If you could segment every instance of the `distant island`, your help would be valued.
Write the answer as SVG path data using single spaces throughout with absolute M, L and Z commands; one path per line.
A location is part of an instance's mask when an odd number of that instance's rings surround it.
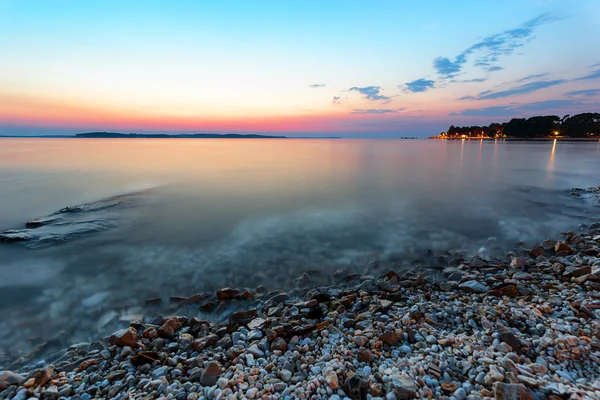
M 246 138 L 250 139 L 261 138 L 275 139 L 288 138 L 285 136 L 260 135 L 258 134 L 212 134 L 214 133 L 206 134 L 180 134 L 176 135 L 166 134 L 141 134 L 131 133 L 127 134 L 123 133 L 105 132 L 89 132 L 87 133 L 80 133 L 75 135 L 76 138 L 123 138 L 127 139 L 148 138 L 230 138 L 234 139 L 241 138 Z
M 584 140 L 600 139 L 600 113 L 583 113 L 571 116 L 566 114 L 562 119 L 556 115 L 544 116 L 535 116 L 528 118 L 513 118 L 509 122 L 497 123 L 492 123 L 488 126 L 468 126 L 460 127 L 451 125 L 446 132 L 431 138 L 440 139 L 494 139 L 499 138 L 532 139 L 565 138 Z

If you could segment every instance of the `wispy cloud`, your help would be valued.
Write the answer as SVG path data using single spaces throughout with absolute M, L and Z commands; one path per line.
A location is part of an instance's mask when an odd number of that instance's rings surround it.
M 598 69 L 587 75 L 576 79 L 577 80 L 587 80 L 596 79 L 600 78 L 600 69 Z
M 495 64 L 501 56 L 508 56 L 512 54 L 526 43 L 531 40 L 535 29 L 545 24 L 559 20 L 560 19 L 549 14 L 542 14 L 537 17 L 527 21 L 517 28 L 504 31 L 500 33 L 489 36 L 474 44 L 459 54 L 452 60 L 446 57 L 438 57 L 434 59 L 433 66 L 437 73 L 443 78 L 451 78 L 457 75 L 473 54 L 479 54 L 479 57 L 475 59 L 474 65 L 481 67 L 490 72 L 496 71 L 503 68 Z
M 536 74 L 527 76 L 523 78 L 517 80 L 516 82 L 519 83 L 531 80 L 536 79 L 542 78 L 548 75 L 548 73 L 543 73 L 539 74 Z
M 364 98 L 373 101 L 378 101 L 382 100 L 388 102 L 386 101 L 390 101 L 390 97 L 380 94 L 381 88 L 380 86 L 369 86 L 365 87 L 353 87 L 348 90 L 358 92 L 364 96 Z
M 324 84 L 311 84 L 310 83 L 309 88 L 317 88 L 326 87 L 326 85 Z
M 518 95 L 527 94 L 543 89 L 562 84 L 568 81 L 560 78 L 559 80 L 545 81 L 536 81 L 527 83 L 507 90 L 499 91 L 487 91 L 479 93 L 477 96 L 465 96 L 458 99 L 459 100 L 485 100 L 505 98 Z
M 436 81 L 421 78 L 414 81 L 405 83 L 406 90 L 407 90 L 414 93 L 423 92 L 424 92 L 432 88 L 434 88 L 435 82 Z
M 395 113 L 404 110 L 404 108 L 401 108 L 397 109 L 355 109 L 350 113 L 355 114 L 380 114 Z
M 578 96 L 591 97 L 600 96 L 600 89 L 587 89 L 585 90 L 573 91 L 565 93 L 565 96 L 574 97 Z
M 335 104 L 340 104 L 342 101 L 341 97 L 339 96 L 334 96 L 332 102 Z
M 525 112 L 568 108 L 582 105 L 582 102 L 575 100 L 550 100 L 546 101 L 498 106 L 487 107 L 474 109 L 466 109 L 448 114 L 451 116 L 462 116 L 485 117 L 494 117 L 515 116 Z

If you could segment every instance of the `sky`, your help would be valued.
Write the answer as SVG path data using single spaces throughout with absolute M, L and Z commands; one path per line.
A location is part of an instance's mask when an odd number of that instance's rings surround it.
M 101 0 L 0 0 L 0 135 L 37 135 L 103 131 L 152 133 L 225 132 L 280 134 L 291 136 L 395 137 L 435 135 L 453 125 L 476 125 L 538 115 L 560 115 L 600 111 L 600 0 L 477 0 L 303 1 Z

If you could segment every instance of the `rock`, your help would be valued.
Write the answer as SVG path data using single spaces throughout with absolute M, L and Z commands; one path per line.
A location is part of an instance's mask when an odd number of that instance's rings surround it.
M 270 350 L 273 351 L 278 350 L 284 352 L 287 350 L 287 345 L 286 341 L 282 338 L 277 338 L 271 343 L 270 348 Z
M 564 275 L 565 277 L 574 278 L 581 277 L 592 273 L 592 267 L 590 266 L 584 266 L 582 267 L 576 268 L 566 271 L 565 271 Z
M 532 278 L 531 274 L 523 272 L 518 272 L 513 275 L 513 279 L 520 280 L 531 280 Z
M 35 381 L 34 386 L 41 387 L 45 386 L 47 382 L 51 379 L 54 374 L 54 370 L 53 369 L 49 367 L 44 367 L 46 368 L 41 369 L 34 373 L 33 377 L 34 377 Z
M 110 344 L 118 346 L 124 346 L 135 347 L 137 339 L 137 331 L 132 327 L 128 327 L 130 328 L 123 329 L 113 333 L 109 339 Z
M 193 345 L 192 345 L 195 350 L 200 351 L 215 344 L 219 339 L 219 337 L 215 334 L 211 334 L 204 337 L 194 340 Z
M 474 280 L 470 280 L 463 283 L 459 285 L 459 288 L 467 292 L 472 293 L 484 293 L 488 291 L 488 287 L 484 284 L 478 281 Z
M 332 390 L 337 390 L 339 386 L 338 378 L 336 373 L 334 372 L 330 372 L 332 373 L 329 373 L 326 379 L 329 386 Z
M 218 290 L 217 289 L 216 296 L 219 300 L 227 300 L 231 299 L 239 294 L 239 290 L 226 287 L 228 288 L 223 288 Z
M 393 330 L 387 330 L 381 335 L 380 335 L 379 339 L 388 345 L 393 346 L 395 346 L 399 344 L 396 332 Z
M 545 252 L 543 247 L 541 246 L 534 246 L 529 252 L 529 253 L 532 257 L 536 258 L 541 256 L 541 257 L 545 256 Z
M 25 382 L 26 378 L 14 372 L 10 371 L 0 371 L 0 391 L 5 390 L 8 386 L 13 385 L 19 385 Z
M 211 361 L 205 370 L 202 374 L 200 378 L 200 383 L 205 386 L 212 386 L 216 384 L 220 374 L 221 366 L 218 361 Z
M 58 387 L 53 385 L 48 388 L 41 393 L 40 399 L 43 400 L 57 400 L 58 398 Z
M 512 258 L 510 263 L 510 267 L 516 269 L 523 269 L 523 268 L 525 265 L 525 260 L 522 259 L 517 257 L 513 257 L 515 258 Z
M 518 354 L 522 354 L 522 347 L 520 342 L 518 338 L 511 332 L 501 332 L 503 333 L 499 333 L 499 339 L 503 342 L 507 344 L 512 348 L 514 352 Z
M 534 400 L 533 396 L 525 386 L 518 384 L 504 383 L 500 382 L 496 382 L 493 387 L 493 391 L 495 400 Z
M 469 267 L 472 268 L 481 268 L 489 266 L 487 265 L 489 264 L 485 261 L 479 258 L 473 258 L 469 263 Z
M 172 338 L 175 336 L 175 332 L 180 328 L 180 324 L 178 319 L 175 317 L 171 317 L 173 318 L 168 318 L 161 326 L 158 330 L 158 334 L 160 337 L 167 338 Z
M 412 379 L 408 375 L 404 374 L 394 375 L 391 378 L 393 388 L 396 395 L 398 399 L 411 399 L 416 397 L 417 393 L 417 389 L 416 385 Z
M 232 314 L 229 319 L 229 324 L 233 326 L 238 325 L 246 325 L 252 321 L 256 317 L 257 313 L 256 309 L 253 309 L 245 311 L 240 311 Z
M 555 246 L 554 251 L 557 253 L 562 253 L 571 254 L 573 253 L 573 249 L 567 244 L 563 242 L 557 242 Z
M 444 382 L 440 384 L 445 393 L 449 394 L 453 394 L 458 388 L 458 386 L 456 383 L 452 382 Z
M 370 350 L 364 349 L 360 349 L 358 352 L 358 358 L 359 362 L 368 363 L 372 363 L 374 359 L 374 356 Z
M 351 399 L 356 400 L 364 400 L 367 398 L 367 394 L 368 382 L 356 375 L 351 375 L 346 381 L 344 385 L 344 391 Z
M 356 336 L 354 339 L 354 343 L 358 346 L 363 347 L 369 342 L 369 339 L 364 336 Z

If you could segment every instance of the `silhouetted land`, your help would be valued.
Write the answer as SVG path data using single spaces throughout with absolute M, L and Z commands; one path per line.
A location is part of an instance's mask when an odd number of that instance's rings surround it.
M 513 118 L 509 122 L 497 123 L 493 123 L 488 126 L 470 126 L 458 127 L 453 125 L 446 131 L 435 138 L 446 138 L 450 139 L 461 138 L 503 138 L 526 139 L 566 138 L 573 139 L 600 139 L 600 113 L 583 113 L 571 116 L 567 114 L 562 118 L 555 115 L 545 116 L 536 116 L 528 118 Z
M 103 132 L 91 132 L 85 133 L 76 134 L 75 137 L 80 138 L 125 138 L 129 139 L 146 138 L 273 138 L 277 139 L 286 138 L 285 136 L 277 136 L 253 134 L 181 134 L 177 135 L 165 134 L 141 134 L 131 133 L 127 134 L 123 133 Z

